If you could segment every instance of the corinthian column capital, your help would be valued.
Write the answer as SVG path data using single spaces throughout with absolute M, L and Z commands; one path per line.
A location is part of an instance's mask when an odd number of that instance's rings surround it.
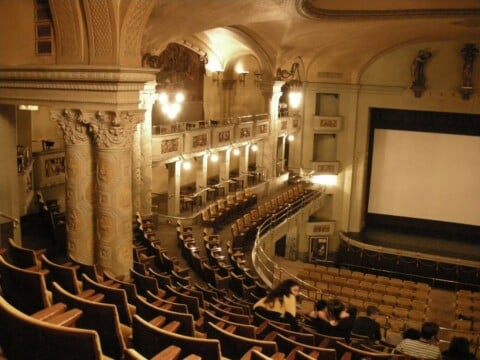
M 136 129 L 136 125 L 143 120 L 143 110 L 139 111 L 99 111 L 84 117 L 83 120 L 89 126 L 89 130 L 93 136 L 93 140 L 97 147 L 106 148 L 129 148 L 132 146 L 133 138 L 133 134 Z
M 60 128 L 62 129 L 65 143 L 65 145 L 78 145 L 87 144 L 89 141 L 88 130 L 87 126 L 83 124 L 82 119 L 82 111 L 75 109 L 66 109 L 62 110 L 57 110 L 51 111 L 51 118 L 56 121 Z

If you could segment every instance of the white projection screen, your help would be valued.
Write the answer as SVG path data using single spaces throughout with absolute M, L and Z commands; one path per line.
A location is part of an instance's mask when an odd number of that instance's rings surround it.
M 463 135 L 384 129 L 376 128 L 374 132 L 374 137 L 368 207 L 368 213 L 404 217 L 480 226 L 480 137 Z

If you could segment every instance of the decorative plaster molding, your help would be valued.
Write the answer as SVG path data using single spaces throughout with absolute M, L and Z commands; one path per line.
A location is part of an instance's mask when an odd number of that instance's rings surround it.
M 80 145 L 89 143 L 88 128 L 82 120 L 82 114 L 80 110 L 66 109 L 59 111 L 51 111 L 51 116 L 57 123 L 62 130 L 64 137 L 65 145 Z

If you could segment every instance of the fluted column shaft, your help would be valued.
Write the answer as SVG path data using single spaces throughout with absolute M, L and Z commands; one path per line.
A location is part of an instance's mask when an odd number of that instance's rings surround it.
M 51 115 L 57 122 L 63 132 L 65 144 L 66 179 L 66 227 L 68 247 L 68 254 L 77 261 L 88 264 L 95 264 L 95 259 L 94 206 L 93 195 L 94 190 L 92 173 L 94 164 L 91 141 L 88 135 L 87 126 L 82 123 L 82 113 L 78 110 L 63 110 L 61 111 L 52 111 Z

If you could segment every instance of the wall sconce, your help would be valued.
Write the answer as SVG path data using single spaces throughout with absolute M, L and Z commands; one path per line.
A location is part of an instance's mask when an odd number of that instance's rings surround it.
M 252 152 L 254 152 L 258 151 L 258 145 L 256 144 L 252 144 L 251 148 Z
M 292 79 L 288 81 L 285 83 L 288 87 L 288 91 L 289 103 L 292 108 L 297 108 L 300 106 L 302 98 L 302 93 L 303 85 L 300 79 L 299 68 L 299 64 L 300 63 L 296 62 L 292 64 L 290 71 L 283 69 L 277 68 L 276 80 L 285 80 Z
M 234 148 L 233 151 L 233 155 L 235 156 L 239 156 L 240 154 L 240 150 L 238 148 Z
M 223 70 L 216 70 L 216 71 L 212 73 L 212 81 L 213 83 L 217 82 L 217 86 L 219 84 L 222 79 Z
M 219 158 L 218 154 L 216 153 L 212 153 L 210 156 L 211 161 L 215 163 L 218 162 Z
M 293 134 L 291 134 L 287 136 L 287 140 L 290 142 L 294 141 L 295 138 Z
M 244 88 L 245 86 L 245 79 L 246 75 L 250 72 L 246 71 L 241 71 L 243 72 L 239 72 L 239 77 L 238 79 L 239 83 L 243 85 Z

